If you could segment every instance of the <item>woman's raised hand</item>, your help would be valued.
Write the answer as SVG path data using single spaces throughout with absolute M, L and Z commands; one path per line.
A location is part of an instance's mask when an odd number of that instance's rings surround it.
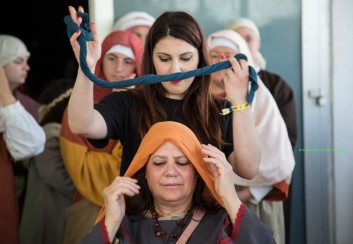
M 16 98 L 13 95 L 10 88 L 8 79 L 3 68 L 3 67 L 0 66 L 0 104 L 4 107 L 8 105 L 16 102 Z
M 114 180 L 107 188 L 105 188 L 103 192 L 105 209 L 105 224 L 110 240 L 112 241 L 118 229 L 125 214 L 126 207 L 125 202 L 124 195 L 131 197 L 138 194 L 140 187 L 135 179 L 128 177 L 121 177 L 117 176 Z
M 232 66 L 231 68 L 226 69 L 223 78 L 224 87 L 227 94 L 227 97 L 231 102 L 234 105 L 242 104 L 246 102 L 248 92 L 249 82 L 249 68 L 247 60 L 241 59 L 238 61 L 234 56 L 228 59 Z
M 234 185 L 235 180 L 235 174 L 231 165 L 227 160 L 224 153 L 214 146 L 210 145 L 206 145 L 202 144 L 202 153 L 208 157 L 203 158 L 205 162 L 209 164 L 209 169 L 214 179 L 215 189 L 220 198 L 224 198 L 232 195 L 236 193 Z
M 90 23 L 90 29 L 93 35 L 93 40 L 91 41 L 87 41 L 87 54 L 86 61 L 88 65 L 92 72 L 94 72 L 94 70 L 96 63 L 100 57 L 101 53 L 101 45 L 99 41 L 97 32 L 96 27 L 94 23 Z M 70 42 L 76 58 L 78 62 L 79 64 L 80 62 L 80 46 L 77 40 L 81 34 L 81 30 L 77 30 L 70 38 Z M 74 7 L 70 6 L 68 7 L 70 15 L 73 21 L 79 26 L 81 25 L 82 21 L 82 17 L 81 17 L 76 13 L 80 12 L 84 13 L 84 10 L 82 6 L 79 6 L 77 10 Z
M 239 207 L 241 206 L 241 202 L 236 192 L 235 187 L 235 174 L 233 168 L 227 160 L 223 152 L 217 148 L 211 145 L 206 145 L 202 144 L 202 152 L 205 156 L 204 161 L 209 164 L 209 170 L 213 176 L 214 180 L 215 189 L 219 197 L 222 199 L 224 208 L 225 208 L 233 224 L 236 223 L 235 222 Z
M 112 183 L 103 191 L 105 208 L 106 214 L 106 219 L 110 219 L 114 222 L 118 221 L 118 222 L 122 220 L 125 214 L 125 204 L 124 195 L 131 197 L 138 194 L 140 187 L 135 179 L 128 177 L 116 177 Z

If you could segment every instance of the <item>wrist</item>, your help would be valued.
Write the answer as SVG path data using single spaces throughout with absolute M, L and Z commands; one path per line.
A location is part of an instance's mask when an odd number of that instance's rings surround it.
M 11 94 L 4 94 L 3 96 L 3 93 L 0 97 L 0 101 L 3 107 L 5 107 L 14 103 L 17 101 L 15 97 Z
M 238 197 L 236 196 L 232 197 L 234 198 L 226 198 L 222 199 L 223 201 L 223 205 L 231 219 L 234 220 L 236 217 L 238 210 L 240 207 L 242 203 Z
M 240 111 L 246 109 L 250 107 L 250 104 L 247 102 L 243 102 L 243 103 L 235 105 L 233 105 L 227 108 L 222 109 L 220 114 L 222 115 L 226 115 L 233 112 Z
M 110 242 L 113 242 L 114 239 L 120 225 L 121 224 L 115 221 L 112 221 L 106 218 L 105 218 L 104 222 L 105 228 L 107 232 Z
M 237 97 L 229 98 L 228 99 L 232 105 L 242 104 L 247 102 L 247 97 L 245 96 L 246 97 L 242 96 L 235 96 Z

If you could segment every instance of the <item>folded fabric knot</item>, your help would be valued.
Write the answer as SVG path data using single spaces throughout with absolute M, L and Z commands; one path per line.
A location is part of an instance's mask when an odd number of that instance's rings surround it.
M 73 34 L 78 30 L 82 31 L 81 32 L 80 38 L 82 36 L 83 39 L 87 41 L 89 41 L 93 40 L 93 35 L 90 29 L 89 24 L 89 16 L 87 13 L 77 12 L 77 15 L 81 17 L 82 18 L 82 22 L 80 26 L 75 23 L 72 19 L 70 15 L 68 15 L 64 17 L 64 21 L 67 26 L 67 32 L 69 39 L 72 35 Z

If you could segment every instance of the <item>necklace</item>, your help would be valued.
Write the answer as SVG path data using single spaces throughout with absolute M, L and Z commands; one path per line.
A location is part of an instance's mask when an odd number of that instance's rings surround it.
M 156 212 L 154 208 L 151 208 L 151 212 L 152 218 L 156 221 L 154 225 L 154 231 L 156 236 L 159 237 L 163 238 L 163 239 L 167 244 L 169 241 L 169 239 L 174 239 L 175 241 L 178 240 L 183 230 L 187 225 L 190 221 L 192 217 L 192 212 L 189 208 L 183 218 L 177 221 L 176 226 L 172 233 L 168 233 L 164 230 L 162 228 L 159 222 L 158 217 L 159 219 L 159 214 Z

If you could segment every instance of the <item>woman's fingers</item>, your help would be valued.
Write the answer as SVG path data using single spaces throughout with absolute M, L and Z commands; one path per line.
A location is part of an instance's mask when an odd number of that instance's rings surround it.
M 236 63 L 238 63 L 240 68 L 244 73 L 245 75 L 249 75 L 249 67 L 248 62 L 244 59 L 240 59 L 239 62 Z
M 68 7 L 70 15 L 73 21 L 78 25 L 80 25 L 82 22 L 82 17 L 79 17 L 77 14 L 77 12 L 75 8 L 71 6 Z
M 84 13 L 84 8 L 81 6 L 78 7 L 78 12 L 80 12 Z
M 76 13 L 76 9 L 72 6 L 68 6 L 68 8 L 71 18 L 76 19 L 77 15 Z
M 87 46 L 87 51 L 86 60 L 88 67 L 93 71 L 96 64 L 96 63 L 100 56 L 101 52 L 101 45 L 99 41 L 98 35 L 96 27 L 94 23 L 90 23 L 90 32 L 91 30 L 93 36 L 93 40 L 91 42 L 91 40 L 86 42 Z M 79 16 L 79 13 L 84 13 L 84 8 L 80 5 L 76 10 L 74 7 L 70 6 L 68 8 L 72 21 L 77 25 L 77 31 L 72 34 L 70 38 L 70 43 L 73 49 L 76 59 L 80 65 L 80 45 L 78 41 L 78 37 L 81 35 L 81 31 L 80 27 L 82 23 L 83 20 L 81 16 Z
M 223 78 L 225 89 L 227 93 L 227 97 L 231 102 L 232 104 L 236 105 L 241 104 L 245 102 L 248 91 L 248 87 L 249 75 L 248 65 L 247 61 L 242 59 L 239 61 L 232 57 L 229 60 L 232 66 L 231 68 L 225 70 L 225 73 Z
M 225 154 L 217 148 L 209 144 L 210 145 L 204 145 L 203 143 L 202 148 L 202 153 L 207 156 L 204 158 L 204 162 L 209 163 L 210 168 L 209 168 L 214 177 L 225 173 L 230 170 L 233 171 L 232 167 L 226 158 Z
M 124 195 L 133 196 L 139 193 L 140 186 L 137 184 L 137 180 L 127 177 L 118 177 L 106 188 L 105 188 L 103 192 L 106 197 L 111 198 L 109 197 L 117 198 L 121 195 L 123 194 Z
M 126 78 L 129 79 L 133 79 L 138 75 L 136 73 L 132 73 Z
M 231 71 L 235 72 L 241 69 L 241 67 L 238 61 L 235 57 L 231 57 L 229 58 L 229 62 L 230 62 L 232 66 L 230 70 L 233 70 Z
M 241 70 L 240 64 L 238 62 L 234 57 L 230 57 L 228 61 L 230 62 L 231 66 L 231 67 L 225 70 L 225 74 L 227 77 L 228 78 L 232 78 L 235 74 L 240 72 Z
M 78 37 L 81 33 L 79 29 L 75 32 L 74 32 L 70 38 L 71 45 L 72 44 L 73 44 L 77 42 L 77 39 Z
M 211 162 L 219 162 L 230 168 L 231 168 L 231 166 L 227 159 L 225 155 L 221 150 L 214 146 L 210 144 L 207 145 L 203 144 L 202 145 L 202 153 L 207 156 L 206 159 Z M 215 161 L 216 160 L 218 161 Z
M 232 56 L 229 60 L 229 61 L 231 64 L 231 68 L 226 69 L 225 71 L 225 75 L 230 79 L 234 79 L 235 76 L 240 76 L 240 77 L 249 75 L 248 64 L 246 60 L 242 59 L 239 60 L 239 61 L 233 57 Z
M 214 158 L 222 159 L 226 160 L 225 154 L 216 147 L 212 145 L 209 144 L 207 145 L 202 144 L 202 153 L 203 153 L 209 157 Z
M 93 41 L 99 41 L 98 35 L 95 23 L 90 23 L 90 29 L 93 35 Z

